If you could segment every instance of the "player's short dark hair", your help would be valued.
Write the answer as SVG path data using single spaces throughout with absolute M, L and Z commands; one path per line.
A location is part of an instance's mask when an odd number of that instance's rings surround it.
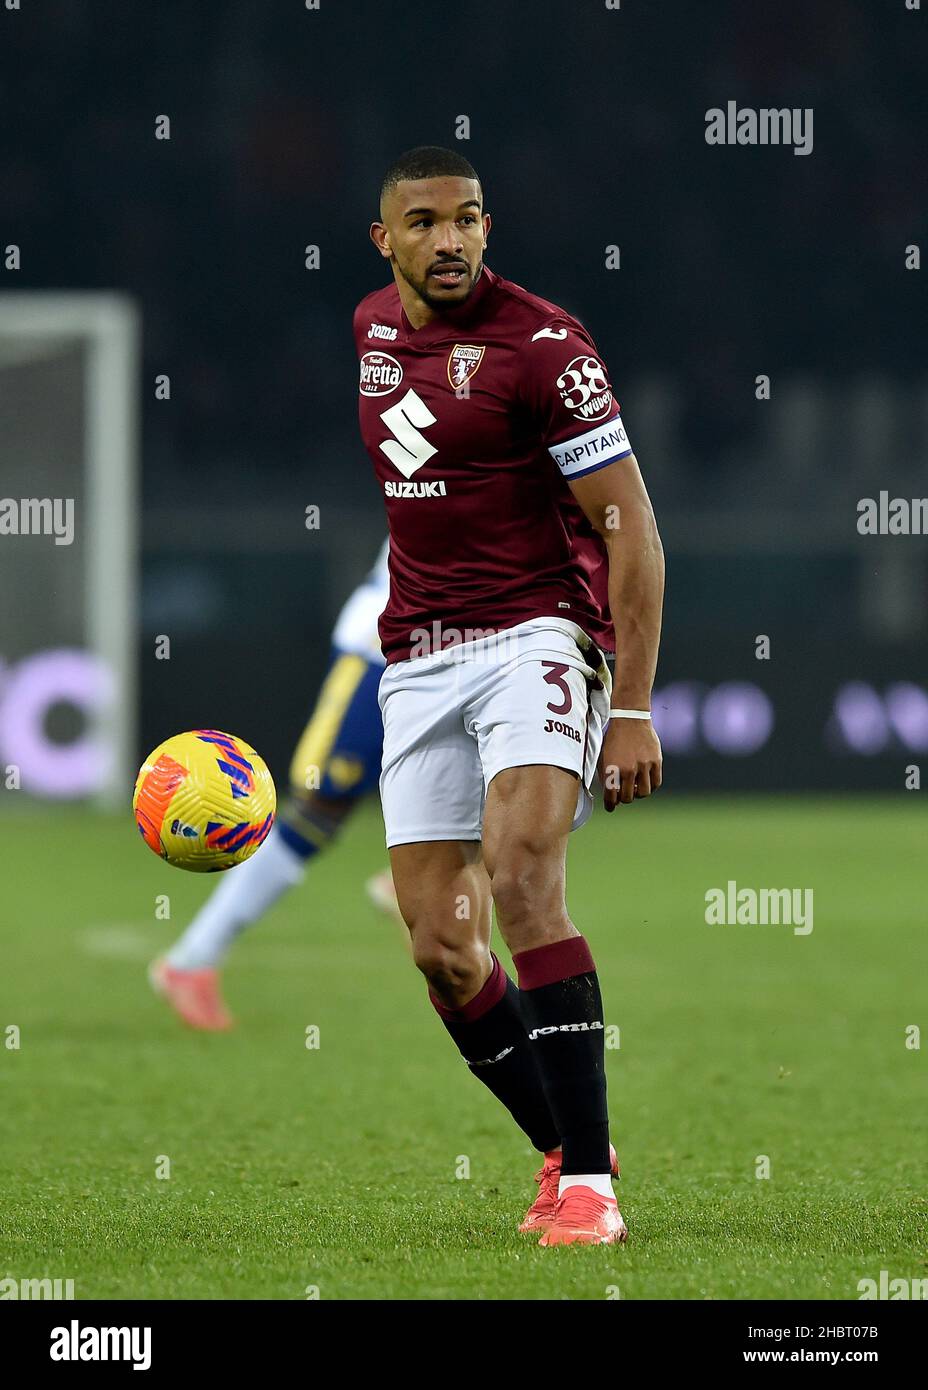
M 383 179 L 380 192 L 381 200 L 403 180 L 418 180 L 436 177 L 459 177 L 476 180 L 480 184 L 479 176 L 466 158 L 456 151 L 442 147 L 426 145 L 413 148 L 400 155 L 388 169 Z

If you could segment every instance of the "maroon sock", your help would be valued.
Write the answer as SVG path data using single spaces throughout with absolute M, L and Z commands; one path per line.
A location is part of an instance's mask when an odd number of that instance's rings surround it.
M 586 939 L 576 936 L 515 954 L 513 960 L 518 972 L 521 1005 L 530 1044 L 563 1149 L 562 1174 L 611 1172 L 605 1078 L 603 1005 L 595 966 Z
M 520 1006 L 520 993 L 493 954 L 493 970 L 478 994 L 462 1008 L 453 1011 L 445 1007 L 430 993 L 432 1003 L 471 1070 L 505 1106 L 536 1149 L 545 1151 L 556 1147 L 560 1141 L 527 1037 Z

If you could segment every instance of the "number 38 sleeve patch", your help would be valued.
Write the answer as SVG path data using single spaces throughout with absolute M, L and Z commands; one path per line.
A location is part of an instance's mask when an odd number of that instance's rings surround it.
M 609 375 L 592 340 L 581 325 L 566 323 L 559 328 L 546 327 L 534 334 L 522 359 L 523 389 L 541 439 L 565 479 L 577 478 L 633 453 L 609 379 Z

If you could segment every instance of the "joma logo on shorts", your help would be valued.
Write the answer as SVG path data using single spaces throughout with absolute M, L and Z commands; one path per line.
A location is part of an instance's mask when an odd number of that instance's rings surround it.
M 396 482 L 387 480 L 384 485 L 386 497 L 410 498 L 446 496 L 446 484 L 444 480 L 428 482 Z
M 538 1037 L 561 1032 L 571 1033 L 589 1031 L 602 1031 L 604 1026 L 602 1022 L 598 1021 L 588 1022 L 583 1022 L 561 1025 L 548 1026 L 535 1029 L 528 1034 L 529 1040 L 533 1040 Z
M 579 731 L 560 721 L 549 719 L 546 720 L 543 731 L 548 732 L 555 732 L 566 735 L 579 743 L 583 740 Z

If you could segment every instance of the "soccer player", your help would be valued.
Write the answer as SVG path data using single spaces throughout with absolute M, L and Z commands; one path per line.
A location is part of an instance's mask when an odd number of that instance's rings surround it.
M 387 541 L 370 573 L 343 606 L 333 631 L 330 665 L 319 698 L 294 754 L 290 770 L 291 793 L 267 839 L 253 857 L 223 875 L 196 917 L 163 959 L 154 961 L 148 973 L 153 986 L 188 1026 L 207 1031 L 227 1030 L 233 1022 L 221 995 L 220 968 L 234 939 L 303 879 L 307 862 L 329 845 L 361 798 L 377 785 L 381 765 L 382 723 L 376 695 L 384 664 L 376 625 L 387 596 Z M 390 874 L 380 874 L 368 883 L 368 893 L 380 908 L 396 911 Z
M 661 750 L 649 717 L 663 594 L 663 557 L 652 508 L 601 358 L 587 330 L 572 315 L 492 272 L 482 261 L 490 226 L 479 177 L 459 152 L 423 146 L 401 156 L 387 172 L 370 237 L 392 272 L 392 283 L 364 297 L 353 316 L 360 369 L 360 430 L 384 494 L 390 532 L 389 599 L 378 626 L 387 663 L 380 687 L 384 740 L 381 798 L 397 898 L 435 1009 L 472 1071 L 498 1098 L 544 1156 L 538 1194 L 520 1229 L 542 1232 L 541 1245 L 621 1242 L 627 1233 L 611 1186 L 615 1161 L 608 1134 L 602 1000 L 591 949 L 568 915 L 564 897 L 567 836 L 589 816 L 598 760 L 604 775 L 606 810 L 648 795 L 661 784 Z M 509 978 L 489 946 L 493 904 L 519 983 Z M 614 684 L 603 654 L 616 647 Z

